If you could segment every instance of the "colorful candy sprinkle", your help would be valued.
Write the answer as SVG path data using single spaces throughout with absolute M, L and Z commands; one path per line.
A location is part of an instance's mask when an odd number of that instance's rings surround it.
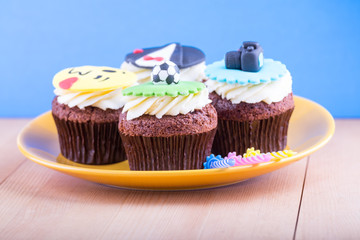
M 271 160 L 271 156 L 267 154 L 261 154 L 259 155 L 253 156 L 245 158 L 238 159 L 238 161 L 236 161 L 235 166 L 247 165 L 251 164 L 255 164 L 265 162 L 267 162 Z
M 227 156 L 223 158 L 219 155 L 216 156 L 212 154 L 206 158 L 206 162 L 204 164 L 204 169 L 219 168 L 226 168 L 234 166 L 239 166 L 255 164 L 266 162 L 279 160 L 288 157 L 290 157 L 296 154 L 296 152 L 289 150 L 274 152 L 264 153 L 260 153 L 260 150 L 256 150 L 253 148 L 248 148 L 246 153 L 244 153 L 242 157 L 241 155 L 236 155 L 236 152 L 230 152 Z
M 271 160 L 278 160 L 289 157 L 293 156 L 297 153 L 291 150 L 283 150 L 285 151 L 271 152 L 266 154 L 268 154 L 272 157 Z
M 236 153 L 234 152 L 230 153 L 229 153 L 227 157 L 223 158 L 226 159 L 234 159 L 235 161 L 235 165 L 233 166 L 240 166 L 244 165 L 255 164 L 265 162 L 267 162 L 271 160 L 271 156 L 268 154 L 259 154 L 247 157 L 243 157 L 240 155 L 236 156 Z
M 260 150 L 255 150 L 253 146 L 252 148 L 248 148 L 246 153 L 243 154 L 244 159 L 245 158 L 253 156 L 260 155 L 260 153 L 261 155 Z
M 221 155 L 214 156 L 216 155 L 212 154 L 211 155 L 206 157 L 206 161 L 208 162 L 214 159 L 218 160 L 216 161 L 223 160 L 222 156 L 221 158 Z
M 204 169 L 221 168 L 226 168 L 231 167 L 235 165 L 235 160 L 233 159 L 223 159 L 220 155 L 214 156 L 216 155 L 212 154 L 205 159 L 207 160 L 204 164 Z

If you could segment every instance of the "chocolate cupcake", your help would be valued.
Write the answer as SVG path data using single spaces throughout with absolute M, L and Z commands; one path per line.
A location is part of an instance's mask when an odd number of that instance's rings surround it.
M 107 164 L 119 162 L 126 159 L 126 155 L 117 129 L 118 119 L 124 105 L 124 98 L 122 94 L 122 89 L 133 85 L 136 81 L 136 75 L 130 72 L 124 70 L 106 67 L 83 66 L 79 67 L 69 68 L 61 71 L 54 76 L 53 83 L 56 96 L 52 103 L 52 114 L 57 128 L 60 146 L 61 154 L 68 159 L 78 163 L 87 164 Z
M 202 81 L 205 77 L 204 71 L 206 67 L 205 64 L 205 54 L 200 49 L 189 46 L 184 46 L 179 43 L 172 43 L 159 47 L 155 47 L 139 49 L 135 49 L 132 53 L 127 54 L 124 61 L 121 66 L 121 68 L 133 72 L 137 75 L 139 83 L 151 82 L 151 74 L 153 67 L 161 62 L 169 60 L 175 63 L 180 68 L 180 79 L 183 81 Z
M 245 153 L 247 148 L 253 147 L 263 152 L 270 152 L 284 150 L 287 144 L 287 134 L 290 117 L 294 109 L 294 104 L 292 90 L 292 79 L 290 74 L 285 65 L 278 61 L 263 58 L 263 52 L 261 46 L 255 42 L 244 42 L 243 46 L 237 51 L 227 53 L 224 60 L 216 62 L 208 66 L 205 72 L 209 79 L 206 83 L 210 93 L 210 98 L 218 114 L 218 129 L 214 141 L 212 152 L 215 154 L 226 155 L 230 152 L 235 152 L 239 154 Z
M 167 61 L 165 63 L 155 66 L 152 77 L 153 81 L 125 89 L 122 93 L 129 97 L 120 116 L 119 125 L 119 130 L 129 162 L 130 170 L 172 170 L 201 169 L 206 160 L 206 156 L 210 154 L 213 140 L 216 132 L 217 120 L 217 114 L 208 97 L 208 91 L 203 83 L 197 82 L 182 81 L 178 82 L 179 78 L 179 71 L 174 63 Z

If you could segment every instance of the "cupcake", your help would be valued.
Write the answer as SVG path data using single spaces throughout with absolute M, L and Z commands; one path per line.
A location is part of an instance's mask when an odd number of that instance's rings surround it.
M 163 63 L 154 67 L 152 74 L 152 82 L 146 83 L 128 88 L 123 91 L 123 94 L 128 97 L 122 113 L 120 114 L 119 123 L 119 131 L 129 162 L 130 170 L 172 170 L 201 169 L 206 160 L 206 156 L 210 154 L 213 141 L 216 132 L 217 120 L 217 116 L 215 108 L 211 104 L 208 95 L 208 91 L 202 82 L 179 81 L 179 70 L 175 64 L 169 61 Z
M 206 74 L 209 79 L 206 83 L 210 93 L 210 98 L 218 114 L 218 129 L 214 141 L 212 152 L 215 154 L 226 155 L 230 152 L 235 152 L 239 154 L 245 153 L 247 148 L 253 147 L 263 152 L 270 152 L 283 150 L 287 145 L 287 134 L 290 117 L 294 109 L 294 103 L 292 91 L 292 79 L 290 74 L 285 65 L 280 62 L 269 59 L 264 59 L 262 47 L 257 42 L 244 42 L 242 47 L 237 51 L 228 52 L 225 57 L 225 60 L 219 61 L 209 65 L 205 71 Z
M 100 164 L 108 164 L 122 161 L 126 159 L 126 155 L 122 145 L 121 139 L 117 129 L 118 119 L 124 105 L 124 98 L 122 94 L 122 89 L 133 85 L 136 81 L 136 75 L 130 72 L 119 69 L 107 67 L 83 66 L 65 69 L 55 75 L 53 81 L 55 97 L 52 103 L 52 114 L 57 128 L 60 146 L 61 154 L 68 159 L 78 163 L 99 165 Z
M 127 54 L 124 61 L 121 66 L 121 68 L 133 72 L 137 75 L 139 83 L 151 82 L 150 78 L 153 67 L 161 62 L 169 60 L 175 63 L 180 68 L 180 79 L 183 81 L 202 81 L 205 77 L 204 71 L 206 67 L 205 64 L 205 56 L 203 52 L 197 48 L 189 46 L 183 46 L 178 43 L 171 43 L 164 46 L 140 49 L 136 49 L 131 53 Z

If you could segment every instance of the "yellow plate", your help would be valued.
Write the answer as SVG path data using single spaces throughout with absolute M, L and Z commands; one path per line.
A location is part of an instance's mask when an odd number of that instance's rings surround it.
M 244 166 L 233 167 L 225 169 L 193 170 L 161 171 L 130 171 L 127 161 L 122 163 L 113 164 L 104 166 L 91 166 L 74 163 L 59 156 L 60 151 L 58 141 L 56 128 L 52 117 L 51 112 L 44 113 L 29 123 L 20 133 L 17 140 L 18 146 L 20 150 L 26 157 L 39 164 L 76 177 L 99 183 L 104 184 L 133 189 L 162 190 L 174 190 L 197 189 L 214 187 L 232 184 L 276 170 L 296 161 L 299 160 L 323 147 L 330 139 L 334 133 L 335 127 L 334 119 L 326 109 L 316 103 L 301 97 L 295 97 L 295 110 L 290 121 L 288 137 L 289 148 L 299 153 L 294 156 L 277 161 Z

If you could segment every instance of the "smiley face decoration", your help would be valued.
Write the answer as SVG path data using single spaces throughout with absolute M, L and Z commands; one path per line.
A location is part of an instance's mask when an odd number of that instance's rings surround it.
M 151 75 L 151 79 L 154 84 L 165 84 L 165 83 L 169 85 L 172 84 L 178 84 L 180 79 L 180 71 L 177 65 L 173 62 L 169 61 L 165 61 L 157 65 L 155 65 L 152 71 Z
M 256 72 L 260 71 L 264 61 L 263 50 L 259 43 L 247 41 L 248 42 L 243 42 L 243 44 L 239 50 L 237 51 L 233 51 L 227 52 L 225 56 L 225 60 L 226 68 L 229 69 L 236 69 L 249 72 Z
M 91 66 L 82 66 L 78 67 L 74 67 L 65 69 L 59 72 L 55 75 L 53 80 L 53 84 L 56 89 L 71 91 L 92 91 L 109 90 L 121 88 L 125 88 L 131 86 L 135 83 L 137 78 L 135 74 L 131 72 L 125 70 L 114 68 L 109 67 Z

